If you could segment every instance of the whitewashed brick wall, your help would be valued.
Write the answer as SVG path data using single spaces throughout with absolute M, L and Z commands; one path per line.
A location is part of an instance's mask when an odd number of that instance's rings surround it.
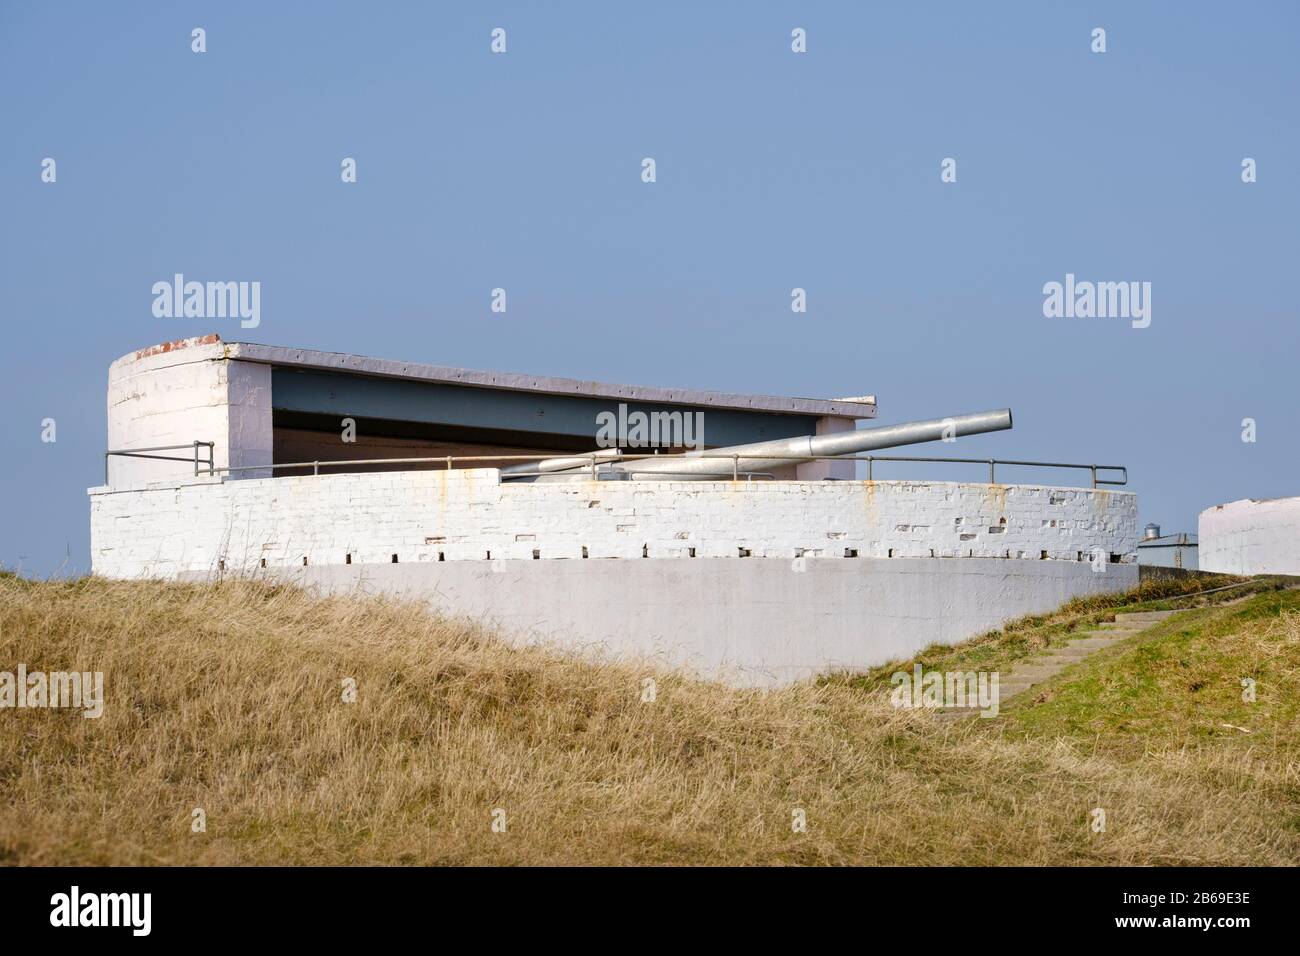
M 272 567 L 357 564 L 409 562 L 556 559 L 649 558 L 765 557 L 986 558 L 1088 560 L 1094 548 L 1134 563 L 1137 534 L 1136 495 L 1126 492 L 1033 486 L 904 481 L 607 482 L 499 484 L 495 469 L 382 473 L 241 480 L 189 479 L 140 486 L 90 489 L 94 572 L 111 577 L 171 577 L 184 572 Z

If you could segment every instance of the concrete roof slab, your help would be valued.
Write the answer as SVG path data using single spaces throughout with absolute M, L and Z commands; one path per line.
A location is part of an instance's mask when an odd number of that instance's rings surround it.
M 528 392 L 630 401 L 738 409 L 761 412 L 861 419 L 875 418 L 876 403 L 857 400 L 852 401 L 726 393 L 695 389 L 626 385 L 548 376 L 466 369 L 374 358 L 350 354 L 232 342 L 224 345 L 224 357 L 285 367 L 312 369 L 346 370 L 357 374 Z

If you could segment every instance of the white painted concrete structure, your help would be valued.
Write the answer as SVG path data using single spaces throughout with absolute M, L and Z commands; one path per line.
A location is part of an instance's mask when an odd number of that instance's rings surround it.
M 356 355 L 224 341 L 215 334 L 170 342 L 126 354 L 110 365 L 108 392 L 108 449 L 126 450 L 203 441 L 214 443 L 214 464 L 219 468 L 274 464 L 275 410 L 280 407 L 273 389 L 274 371 L 345 376 L 353 382 L 403 383 L 460 389 L 470 396 L 506 392 L 561 400 L 590 399 L 763 416 L 797 416 L 808 419 L 809 430 L 821 434 L 853 428 L 856 421 L 876 416 L 875 397 L 834 400 L 734 394 L 692 389 L 637 386 L 544 376 L 484 371 L 372 358 Z M 193 467 L 182 463 L 114 456 L 108 462 L 106 483 L 116 486 L 193 475 Z M 812 481 L 824 477 L 853 478 L 853 462 L 813 462 L 797 466 L 794 476 Z M 268 471 L 233 472 L 232 479 L 268 477 Z M 441 446 L 429 455 L 481 453 Z M 395 451 L 387 457 L 415 456 L 420 451 Z M 537 449 L 526 446 L 508 450 L 526 454 Z M 386 457 L 355 453 L 351 457 Z
M 115 577 L 202 578 L 223 571 L 286 576 L 329 589 L 385 590 L 423 598 L 444 613 L 488 618 L 509 638 L 654 660 L 747 684 L 768 685 L 838 668 L 863 668 L 905 655 L 933 641 L 957 642 L 1021 614 L 1047 611 L 1070 597 L 1135 586 L 1136 497 L 1126 492 L 933 482 L 582 482 L 571 484 L 501 484 L 494 469 L 224 481 L 206 478 L 90 490 L 95 573 Z
M 270 365 L 222 360 L 226 347 L 214 335 L 170 343 L 131 353 L 110 365 L 108 388 L 108 449 L 126 449 L 188 444 L 198 439 L 214 443 L 213 463 L 218 467 L 269 464 L 272 460 Z M 192 465 L 139 458 L 113 457 L 107 464 L 109 481 L 126 484 L 194 473 Z M 183 450 L 170 453 L 182 457 Z
M 621 402 L 708 410 L 718 435 L 768 437 L 842 431 L 875 414 L 874 398 L 823 400 L 647 388 L 463 370 L 221 341 L 212 335 L 142 350 L 113 363 L 109 381 L 109 448 L 125 449 L 212 440 L 216 466 L 251 467 L 249 471 L 196 477 L 193 464 L 113 457 L 105 485 L 90 489 L 93 571 L 114 578 L 203 579 L 224 573 L 285 577 L 327 590 L 383 591 L 424 600 L 443 613 L 485 620 L 506 638 L 689 669 L 747 685 L 774 685 L 840 668 L 864 668 L 911 654 L 930 643 L 955 643 L 1023 614 L 1045 612 L 1073 597 L 1136 585 L 1137 505 L 1133 493 L 1091 489 L 921 481 L 823 480 L 853 477 L 853 462 L 812 462 L 781 471 L 780 480 L 503 482 L 495 466 L 269 476 L 289 451 L 338 451 L 337 417 L 355 408 L 372 429 L 392 429 L 382 440 L 451 456 L 495 441 L 493 453 L 590 441 L 591 409 Z M 376 458 L 349 449 L 342 458 Z
M 1247 575 L 1270 573 L 1300 575 L 1300 497 L 1269 499 L 1245 499 L 1212 507 L 1199 514 L 1199 556 L 1201 570 Z

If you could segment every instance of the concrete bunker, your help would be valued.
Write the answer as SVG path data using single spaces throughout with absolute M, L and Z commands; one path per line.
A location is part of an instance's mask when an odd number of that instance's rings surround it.
M 994 467 L 1028 463 L 987 461 L 989 481 L 872 480 L 870 462 L 816 458 L 808 449 L 842 450 L 918 427 L 932 441 L 949 420 L 874 427 L 875 398 L 815 399 L 643 387 L 449 368 L 217 340 L 211 335 L 130 353 L 109 370 L 107 481 L 90 490 L 93 571 L 104 576 L 199 580 L 226 574 L 264 576 L 330 591 L 382 592 L 422 600 L 444 613 L 481 618 L 510 641 L 540 641 L 576 652 L 636 657 L 748 685 L 778 684 L 832 670 L 874 666 L 938 643 L 954 643 L 1022 614 L 1045 612 L 1074 597 L 1136 585 L 1137 498 L 1091 468 L 1091 488 L 998 483 Z M 648 458 L 645 469 L 616 458 L 575 467 L 564 459 L 590 456 L 598 417 L 621 409 L 705 414 L 705 450 L 794 444 L 797 459 L 759 456 L 763 475 L 734 475 L 687 456 Z M 515 453 L 561 459 L 552 480 L 509 480 Z M 1004 411 L 955 417 L 981 431 L 1011 426 Z M 356 443 L 340 441 L 344 418 L 356 421 Z

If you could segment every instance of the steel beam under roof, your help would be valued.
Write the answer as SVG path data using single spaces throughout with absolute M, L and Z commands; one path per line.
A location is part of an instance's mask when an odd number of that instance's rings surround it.
M 276 411 L 342 417 L 366 418 L 537 435 L 557 435 L 594 440 L 600 412 L 618 413 L 619 399 L 611 397 L 592 397 L 367 376 L 353 373 L 301 369 L 279 366 L 272 369 L 272 405 Z M 703 412 L 703 441 L 711 447 L 814 434 L 818 416 L 751 411 L 681 404 L 627 401 L 627 412 Z

